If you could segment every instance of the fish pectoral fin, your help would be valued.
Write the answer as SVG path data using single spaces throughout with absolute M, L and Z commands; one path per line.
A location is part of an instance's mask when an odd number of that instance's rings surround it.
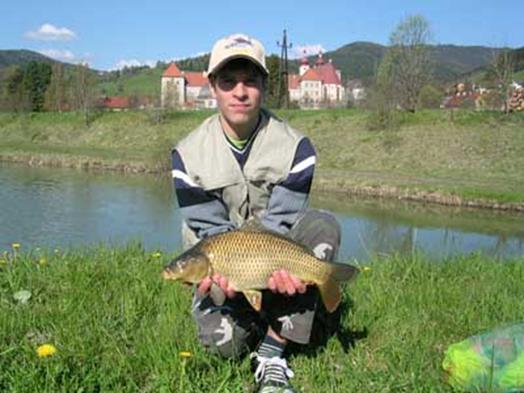
M 213 282 L 210 288 L 209 293 L 209 294 L 215 305 L 220 306 L 224 304 L 226 297 L 225 293 L 224 292 L 217 284 Z
M 339 283 L 337 281 L 332 279 L 328 279 L 327 281 L 321 284 L 317 284 L 321 297 L 327 311 L 331 313 L 335 311 L 339 304 L 341 300 L 341 291 Z
M 262 301 L 262 293 L 261 291 L 253 290 L 246 290 L 242 291 L 244 295 L 253 308 L 257 311 L 261 311 Z

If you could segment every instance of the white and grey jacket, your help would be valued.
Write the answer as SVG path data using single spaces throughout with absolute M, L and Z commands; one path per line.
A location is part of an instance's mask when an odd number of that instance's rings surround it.
M 228 141 L 221 127 L 219 114 L 212 116 L 180 142 L 172 151 L 173 177 L 178 202 L 184 222 L 183 234 L 185 247 L 191 246 L 200 238 L 239 227 L 248 217 L 257 216 L 267 228 L 283 233 L 287 232 L 307 206 L 316 158 L 315 152 L 309 140 L 287 124 L 268 112 L 261 110 L 261 119 L 251 139 L 242 151 L 237 151 Z

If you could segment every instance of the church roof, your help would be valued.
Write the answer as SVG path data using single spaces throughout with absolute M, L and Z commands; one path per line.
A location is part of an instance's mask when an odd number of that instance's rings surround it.
M 308 70 L 302 75 L 301 80 L 314 81 L 320 81 L 325 84 L 341 84 L 341 81 L 338 75 L 334 66 L 331 62 L 327 63 Z
M 183 75 L 182 74 L 180 70 L 173 61 L 164 72 L 162 76 L 165 77 L 180 77 Z
M 185 71 L 183 74 L 187 82 L 188 86 L 193 87 L 199 87 L 206 86 L 208 83 L 208 78 L 204 76 L 202 72 Z

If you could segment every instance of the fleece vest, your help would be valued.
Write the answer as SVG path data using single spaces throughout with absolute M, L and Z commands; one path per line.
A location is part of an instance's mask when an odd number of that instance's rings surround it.
M 235 158 L 223 132 L 218 114 L 206 119 L 201 125 L 178 144 L 176 148 L 183 160 L 187 174 L 200 186 L 205 190 L 220 196 L 228 209 L 230 218 L 238 227 L 248 218 L 254 216 L 260 217 L 265 213 L 273 186 L 287 179 L 297 147 L 303 135 L 285 123 L 266 111 L 261 111 L 262 117 L 259 131 L 252 142 L 250 153 L 242 169 Z

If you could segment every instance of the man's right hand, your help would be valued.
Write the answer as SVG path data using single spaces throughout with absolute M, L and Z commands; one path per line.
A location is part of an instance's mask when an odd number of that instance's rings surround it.
M 216 273 L 211 277 L 207 277 L 202 280 L 199 284 L 197 289 L 200 295 L 204 295 L 208 294 L 213 283 L 214 283 L 220 287 L 228 298 L 232 298 L 235 296 L 236 292 L 231 286 L 228 281 L 227 278 L 217 273 Z

